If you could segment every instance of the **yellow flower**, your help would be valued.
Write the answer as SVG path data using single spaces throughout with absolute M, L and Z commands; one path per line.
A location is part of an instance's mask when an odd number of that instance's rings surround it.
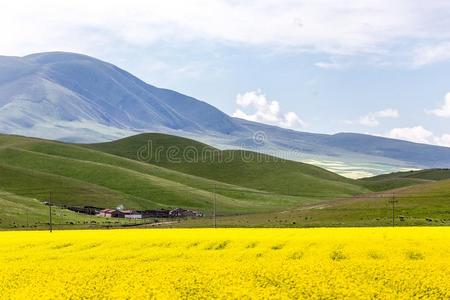
M 322 299 L 346 298 L 359 299 L 450 298 L 450 228 L 351 228 L 325 229 L 198 229 L 112 230 L 37 232 L 0 232 L 0 299 L 212 299 L 297 299 L 301 298 Z

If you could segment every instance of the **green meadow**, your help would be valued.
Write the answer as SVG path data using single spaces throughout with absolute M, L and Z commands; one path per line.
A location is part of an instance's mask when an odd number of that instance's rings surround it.
M 129 209 L 187 208 L 201 211 L 205 214 L 204 218 L 193 220 L 183 220 L 176 226 L 209 226 L 215 202 L 219 223 L 225 226 L 339 226 L 389 225 L 387 204 L 389 195 L 394 194 L 402 200 L 397 204 L 404 224 L 421 224 L 438 223 L 449 218 L 445 209 L 448 199 L 450 171 L 446 170 L 430 170 L 396 173 L 357 180 L 349 179 L 312 165 L 282 159 L 249 151 L 235 150 L 223 151 L 193 140 L 162 134 L 142 134 L 116 141 L 98 144 L 73 144 L 9 135 L 0 135 L 0 203 L 1 227 L 25 226 L 31 217 L 38 224 L 47 222 L 47 207 L 42 204 L 52 194 L 55 211 L 61 211 L 61 224 L 86 224 L 93 219 L 58 208 L 65 206 L 91 206 L 113 208 L 120 205 Z

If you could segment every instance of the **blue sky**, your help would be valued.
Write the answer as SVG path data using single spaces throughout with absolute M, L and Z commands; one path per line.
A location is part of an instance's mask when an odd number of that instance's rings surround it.
M 19 55 L 58 50 L 84 53 L 116 64 L 151 84 L 176 90 L 210 103 L 228 114 L 299 130 L 324 133 L 347 132 L 359 132 L 450 146 L 450 93 L 450 43 L 450 3 L 446 1 L 354 1 L 294 1 L 290 0 L 228 1 L 224 0 L 160 1 L 131 0 L 127 1 L 38 1 L 17 0 L 3 4 L 0 13 L 0 55 Z

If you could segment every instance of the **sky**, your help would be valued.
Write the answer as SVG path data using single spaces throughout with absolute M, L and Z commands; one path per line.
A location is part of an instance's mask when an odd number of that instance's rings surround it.
M 181 1 L 169 0 L 85 1 L 16 0 L 0 2 L 0 55 L 18 56 L 47 51 L 68 51 L 86 54 L 112 63 L 130 72 L 150 84 L 178 91 L 210 103 L 229 115 L 297 130 L 321 133 L 358 132 L 446 146 L 450 146 L 450 1 L 382 0 L 328 0 L 295 1 L 291 0 L 197 0 Z

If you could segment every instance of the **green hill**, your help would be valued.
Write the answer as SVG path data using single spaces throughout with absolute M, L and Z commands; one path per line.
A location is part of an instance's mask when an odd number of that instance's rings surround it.
M 48 228 L 49 216 L 49 208 L 37 200 L 29 197 L 20 196 L 0 190 L 0 228 L 11 229 L 29 228 L 44 229 Z M 109 224 L 113 222 L 98 217 L 79 214 L 77 214 L 71 211 L 57 207 L 52 207 L 52 224 L 58 228 L 69 228 L 75 225 L 82 227 L 88 227 L 95 226 L 98 224 Z
M 332 219 L 337 220 L 341 222 L 373 226 L 377 225 L 390 225 L 392 218 L 392 199 L 395 203 L 394 221 L 397 226 L 406 225 L 450 225 L 450 180 L 446 180 L 430 181 L 422 184 L 401 188 L 367 196 L 356 197 L 352 199 L 338 200 L 328 206 L 323 208 L 320 219 L 324 220 L 327 215 Z M 319 218 L 319 212 L 314 212 L 317 218 Z
M 30 194 L 29 189 L 39 200 L 47 196 L 40 194 L 41 190 L 52 190 L 55 198 L 55 203 L 77 205 L 92 205 L 102 207 L 115 207 L 121 204 L 128 208 L 141 209 L 149 209 L 163 207 L 185 207 L 206 210 L 212 207 L 212 190 L 215 185 L 220 192 L 216 197 L 217 203 L 221 208 L 223 212 L 228 212 L 273 209 L 273 206 L 292 205 L 301 200 L 228 185 L 180 173 L 139 162 L 133 161 L 73 145 L 41 140 L 15 137 L 16 142 L 0 140 L 0 165 L 3 169 L 0 178 L 0 188 L 20 194 Z
M 216 181 L 285 195 L 302 196 L 317 198 L 332 198 L 358 194 L 369 191 L 359 186 L 355 181 L 317 167 L 303 163 L 286 160 L 254 152 L 239 150 L 229 150 L 221 151 L 207 145 L 185 138 L 155 133 L 153 134 L 143 134 L 107 143 L 86 145 L 90 148 L 137 161 L 141 161 L 168 169 Z
M 200 210 L 210 217 L 215 199 L 221 224 L 231 226 L 322 226 L 389 225 L 389 198 L 392 193 L 397 194 L 399 214 L 404 214 L 402 224 L 427 224 L 432 220 L 444 224 L 449 220 L 450 179 L 449 170 L 442 169 L 395 173 L 357 180 L 348 179 L 312 165 L 281 159 L 248 151 L 234 150 L 222 151 L 192 140 L 163 134 L 144 134 L 108 143 L 85 145 L 78 145 L 10 135 L 0 135 L 0 228 L 18 228 L 28 223 L 39 228 L 46 226 L 48 209 L 42 202 L 52 193 L 54 203 L 58 205 L 113 207 L 120 205 L 133 209 L 151 209 L 180 207 Z M 91 224 L 93 217 L 79 215 L 55 206 L 55 218 L 61 224 Z M 184 225 L 207 226 L 211 220 L 207 218 L 189 221 Z M 107 220 L 96 219 L 97 224 L 107 224 Z M 372 194 L 371 190 L 388 192 Z
M 334 197 L 361 193 L 368 191 L 352 183 L 352 181 L 316 167 L 285 161 L 259 161 L 253 157 L 246 161 L 233 161 L 228 164 L 216 162 L 201 164 L 197 164 L 199 171 L 195 171 L 195 164 L 180 162 L 180 167 L 168 168 L 171 164 L 167 156 L 162 157 L 165 163 L 155 163 L 143 162 L 100 151 L 107 144 L 97 145 L 77 145 L 17 136 L 0 135 L 0 190 L 16 195 L 40 201 L 48 199 L 49 190 L 53 192 L 54 202 L 59 205 L 114 207 L 121 205 L 127 208 L 138 209 L 150 209 L 179 207 L 197 209 L 210 216 L 215 196 L 218 214 L 226 214 L 266 212 L 281 210 L 299 205 L 316 203 Z M 215 149 L 191 140 L 179 139 L 187 147 L 200 146 L 209 149 Z M 167 139 L 167 145 L 173 142 L 174 137 L 159 135 L 163 139 Z M 121 149 L 113 144 L 109 144 L 115 149 Z M 212 173 L 222 173 L 218 177 Z M 133 145 L 129 150 L 134 152 Z
M 424 170 L 412 171 L 389 173 L 391 174 L 385 174 L 373 177 L 365 178 L 359 180 L 362 185 L 374 191 L 382 191 L 397 188 L 405 187 L 428 182 L 432 181 L 436 181 L 450 179 L 450 169 L 428 169 Z
M 438 181 L 430 181 L 426 183 L 384 192 L 331 200 L 314 205 L 304 206 L 280 212 L 262 213 L 234 216 L 221 216 L 217 221 L 218 226 L 233 227 L 318 227 L 392 226 L 392 217 L 394 216 L 394 226 L 450 226 L 450 179 Z M 205 226 L 204 220 L 199 219 L 195 220 L 188 220 L 174 226 L 190 227 Z M 393 206 L 391 200 L 395 201 Z

